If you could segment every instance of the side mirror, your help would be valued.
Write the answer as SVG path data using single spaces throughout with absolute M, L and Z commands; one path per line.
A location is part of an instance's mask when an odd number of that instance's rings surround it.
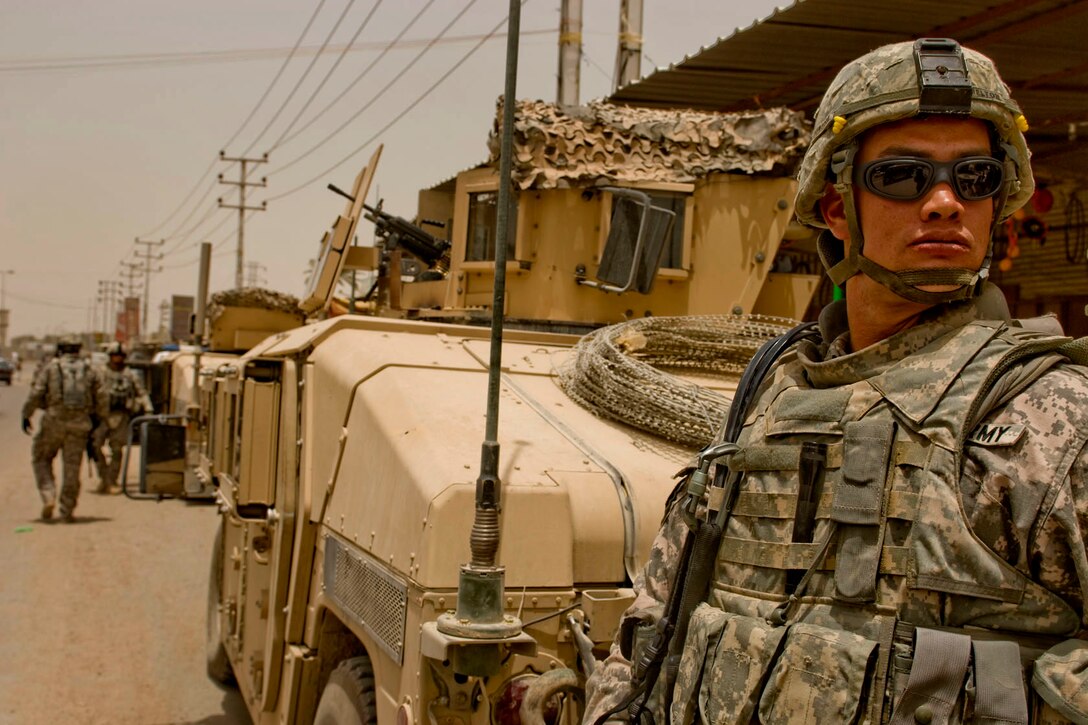
M 614 197 L 609 233 L 598 269 L 597 280 L 578 279 L 578 283 L 608 292 L 622 293 L 632 289 L 644 294 L 650 293 L 660 265 L 666 242 L 670 238 L 676 215 L 674 211 L 653 205 L 648 194 L 638 190 L 614 187 L 602 187 Z

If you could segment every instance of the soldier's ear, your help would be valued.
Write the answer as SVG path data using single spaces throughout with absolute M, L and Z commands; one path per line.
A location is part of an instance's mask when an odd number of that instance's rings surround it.
M 826 186 L 824 195 L 819 199 L 819 209 L 832 234 L 837 238 L 845 242 L 849 240 L 849 226 L 846 218 L 844 205 L 842 197 L 830 182 Z

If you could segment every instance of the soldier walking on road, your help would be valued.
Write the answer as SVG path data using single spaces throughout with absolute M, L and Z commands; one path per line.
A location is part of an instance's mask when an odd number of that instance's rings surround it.
M 845 286 L 845 298 L 823 309 L 816 329 L 803 326 L 764 347 L 747 370 L 722 440 L 701 454 L 699 468 L 675 494 L 610 654 L 587 681 L 587 723 L 613 719 L 676 725 L 696 723 L 1088 723 L 1088 378 L 1084 341 L 1062 337 L 1055 320 L 1011 320 L 1002 293 L 987 282 L 994 228 L 1030 200 L 1034 185 L 1024 133 L 1029 126 L 990 59 L 949 39 L 926 38 L 879 48 L 847 65 L 832 82 L 815 116 L 813 138 L 800 171 L 796 213 L 801 222 L 820 229 L 819 252 L 833 282 Z
M 126 353 L 121 343 L 113 343 L 108 350 L 109 363 L 102 373 L 102 386 L 108 402 L 108 412 L 93 433 L 92 447 L 100 481 L 96 493 L 108 493 L 117 485 L 123 454 L 129 432 L 129 422 L 133 416 L 152 413 L 153 409 L 149 396 L 135 371 L 126 366 Z M 111 456 L 106 460 L 103 448 L 108 443 Z
M 22 430 L 30 436 L 32 430 L 31 417 L 36 409 L 44 410 L 32 447 L 32 464 L 42 502 L 41 519 L 51 520 L 57 499 L 53 462 L 58 451 L 62 452 L 63 480 L 59 498 L 59 517 L 71 523 L 80 490 L 80 467 L 88 436 L 95 426 L 107 413 L 107 400 L 103 393 L 99 376 L 87 360 L 79 357 L 81 345 L 78 339 L 67 338 L 58 342 L 58 356 L 47 363 L 36 377 L 22 411 Z

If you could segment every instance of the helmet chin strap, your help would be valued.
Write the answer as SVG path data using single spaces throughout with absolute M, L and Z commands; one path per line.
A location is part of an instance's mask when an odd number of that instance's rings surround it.
M 836 179 L 834 186 L 842 201 L 851 241 L 847 255 L 836 263 L 836 245 L 843 244 L 827 230 L 821 234 L 818 241 L 818 251 L 832 281 L 842 287 L 846 280 L 858 273 L 864 274 L 903 298 L 916 303 L 932 305 L 973 298 L 977 295 L 983 281 L 988 275 L 992 252 L 992 242 L 979 270 L 959 268 L 916 269 L 892 271 L 863 255 L 864 239 L 852 192 L 853 160 L 857 150 L 857 143 L 851 143 L 833 154 L 831 167 Z M 946 291 L 926 291 L 921 286 L 952 286 L 956 288 Z

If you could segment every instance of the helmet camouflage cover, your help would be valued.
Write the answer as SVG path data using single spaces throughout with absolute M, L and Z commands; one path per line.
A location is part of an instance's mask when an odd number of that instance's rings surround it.
M 796 213 L 802 224 L 827 229 L 818 206 L 830 180 L 843 197 L 853 242 L 847 259 L 841 244 L 828 231 L 820 235 L 820 255 L 836 285 L 860 271 L 914 301 L 933 303 L 974 296 L 980 280 L 988 274 L 989 252 L 980 270 L 909 270 L 893 273 L 862 256 L 863 243 L 852 197 L 853 160 L 861 133 L 875 126 L 922 115 L 943 114 L 977 118 L 988 123 L 993 130 L 1005 168 L 1004 187 L 994 199 L 994 222 L 1002 221 L 1026 203 L 1035 189 L 1024 134 L 1028 124 L 990 59 L 949 39 L 928 38 L 883 46 L 845 65 L 830 85 L 816 113 L 812 141 L 800 168 Z M 924 292 L 917 287 L 928 284 L 953 284 L 960 288 L 951 292 Z
M 74 354 L 79 352 L 82 347 L 82 341 L 78 336 L 70 335 L 59 338 L 56 345 L 58 352 L 65 354 Z

